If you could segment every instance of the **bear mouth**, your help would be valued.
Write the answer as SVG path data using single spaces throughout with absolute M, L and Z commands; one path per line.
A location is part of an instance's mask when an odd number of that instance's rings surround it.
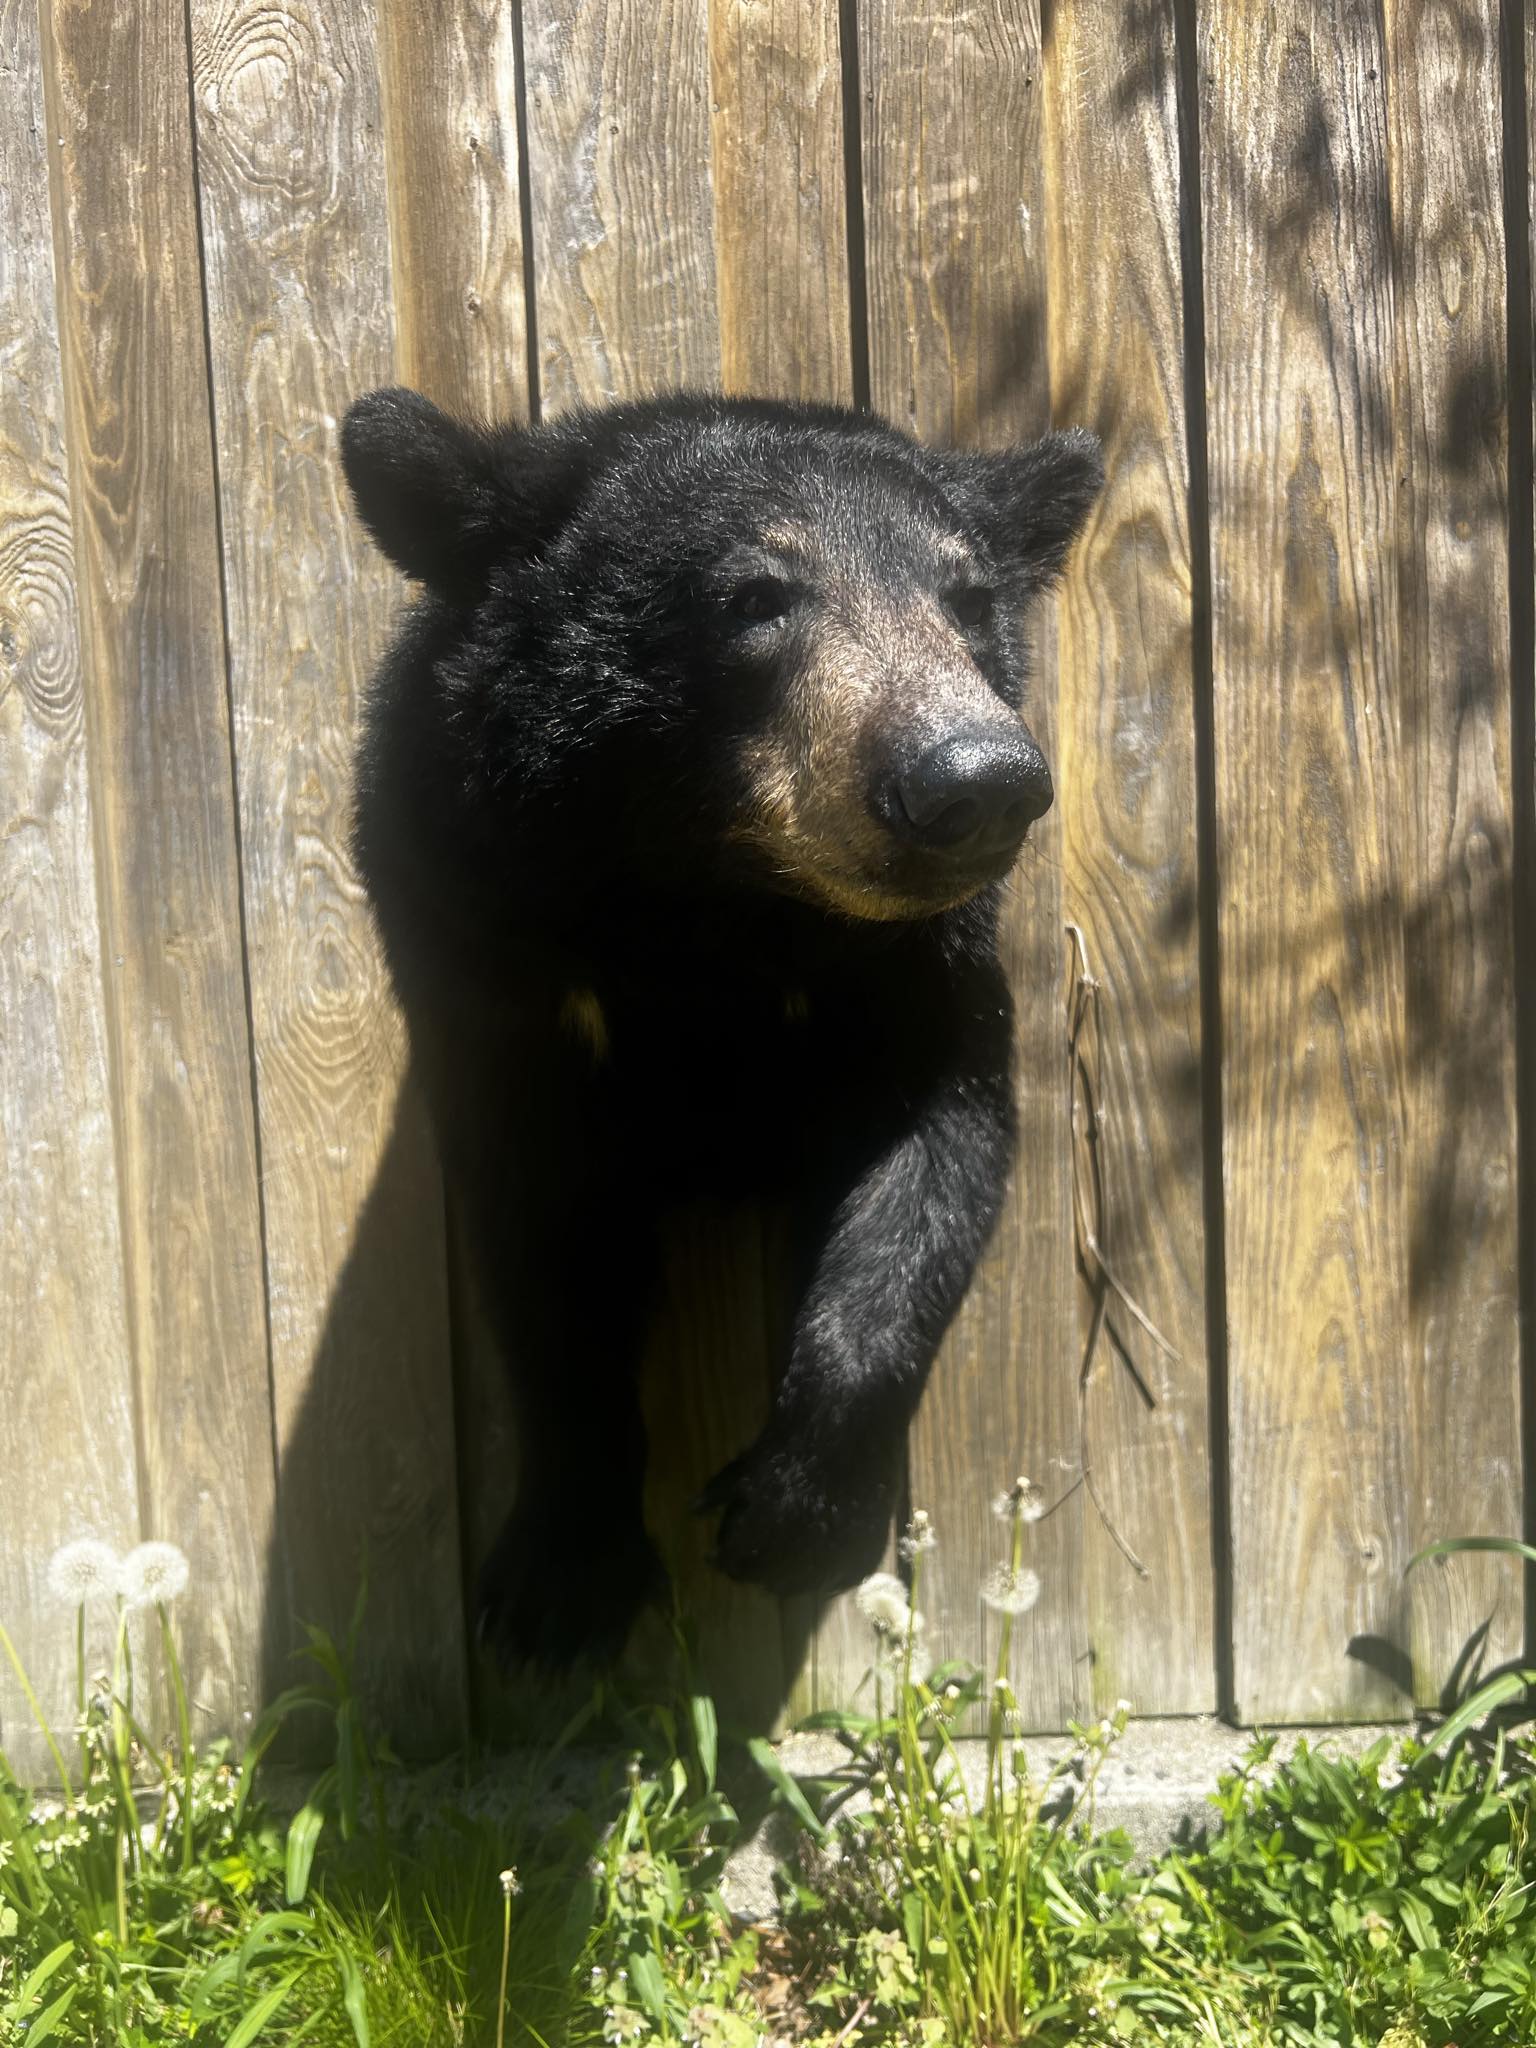
M 903 921 L 938 915 L 968 901 L 986 889 L 1006 880 L 1028 840 L 1023 839 L 1010 851 L 961 864 L 952 860 L 914 859 L 908 849 L 902 849 L 881 864 L 816 862 L 796 865 L 795 876 L 802 893 L 843 914 L 867 921 Z

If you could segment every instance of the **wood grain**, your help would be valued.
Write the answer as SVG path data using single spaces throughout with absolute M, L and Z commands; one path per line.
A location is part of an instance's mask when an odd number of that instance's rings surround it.
M 275 6 L 247 0 L 198 0 L 193 9 L 194 80 L 219 467 L 267 1236 L 285 1584 L 272 1583 L 271 1681 L 282 1681 L 291 1614 L 339 1626 L 365 1570 L 369 1592 L 363 1676 L 398 1740 L 428 1750 L 456 1739 L 464 1722 L 464 1675 L 442 1198 L 435 1158 L 415 1092 L 401 1089 L 402 1039 L 348 847 L 356 695 L 381 649 L 398 592 L 350 516 L 336 452 L 336 422 L 351 396 L 391 378 L 390 276 L 373 11 L 367 0 Z
M 235 818 L 183 17 L 178 0 L 110 10 L 62 0 L 46 8 L 50 130 L 61 138 L 54 170 L 79 595 L 89 656 L 87 693 L 109 1007 L 130 1324 L 138 1387 L 146 1530 L 185 1549 L 205 1596 L 188 1607 L 181 1641 L 191 1696 L 210 1728 L 226 1727 L 259 1708 L 261 1584 L 273 1518 L 274 1477 L 250 1042 L 245 999 Z M 110 88 L 111 119 L 95 118 Z
M 1509 1535 L 1521 1527 L 1516 1130 L 1506 375 L 1500 138 L 1486 111 L 1499 103 L 1498 25 L 1486 9 L 1449 0 L 1407 0 L 1386 9 L 1391 196 L 1397 277 L 1394 423 L 1398 454 L 1398 591 L 1403 684 L 1404 904 L 1408 1018 L 1409 1335 L 1417 1464 L 1406 1537 L 1413 1549 L 1446 1534 Z M 1417 1698 L 1433 1705 L 1470 1635 L 1491 1615 L 1490 1664 L 1519 1654 L 1523 1629 L 1521 1573 L 1509 1560 L 1464 1557 L 1418 1573 L 1413 1581 L 1412 1649 Z
M 717 0 L 709 12 L 714 189 L 722 382 L 728 391 L 849 403 L 853 393 L 845 175 L 838 9 L 832 0 Z
M 1408 1364 L 1399 642 L 1390 375 L 1393 351 L 1384 58 L 1370 10 L 1319 3 L 1298 10 L 1217 4 L 1202 19 L 1201 125 L 1209 388 L 1231 1430 L 1234 1674 L 1241 1718 L 1302 1721 L 1402 1713 L 1403 1700 L 1380 1666 L 1406 1650 L 1404 1592 L 1414 1390 Z
M 0 1434 L 0 1610 L 54 1726 L 67 1726 L 74 1711 L 74 1635 L 70 1616 L 51 1605 L 43 1577 L 53 1549 L 82 1534 L 125 1547 L 140 1535 L 134 1388 L 115 1154 L 110 1045 L 98 909 L 84 674 L 77 604 L 49 191 L 48 134 L 37 10 L 25 0 L 0 3 L 0 950 L 0 1356 L 6 1360 Z M 46 1771 L 46 1750 L 8 1663 L 0 1659 L 0 1747 L 22 1775 Z M 91 1656 L 102 1656 L 110 1640 L 110 1611 L 92 1613 Z
M 518 66 L 513 10 L 501 0 L 465 0 L 452 7 L 424 8 L 410 0 L 379 0 L 379 50 L 394 295 L 396 375 L 445 406 L 490 418 L 527 417 L 528 369 L 518 133 Z
M 1171 0 L 1146 0 L 1127 13 L 1117 0 L 1075 0 L 1054 10 L 1045 63 L 1051 276 L 1072 282 L 1049 296 L 1047 328 L 1054 414 L 1063 423 L 1091 425 L 1104 439 L 1107 491 L 1068 568 L 1060 610 L 1060 723 L 1056 766 L 1065 900 L 1100 986 L 1084 1044 L 1095 1092 L 1078 1145 L 1084 1203 L 1112 1270 L 1179 1354 L 1170 1359 L 1111 1293 L 1102 1334 L 1092 1337 L 1099 1284 L 1084 1289 L 1080 1355 L 1089 1358 L 1083 1452 L 1105 1511 L 1148 1575 L 1140 1576 L 1095 1508 L 1086 1515 L 1083 1563 L 1095 1708 L 1129 1697 L 1139 1713 L 1211 1712 L 1215 1698 L 1208 1443 L 1194 699 L 1175 30 Z
M 1072 1271 L 1064 1046 L 1061 830 L 1059 809 L 1044 819 L 1010 889 L 1003 949 L 1018 1007 L 1017 1060 L 1021 1140 L 1012 1196 L 990 1253 L 942 1354 L 911 1438 L 910 1497 L 932 1515 L 940 1540 L 927 1589 L 934 1654 L 987 1659 L 990 1635 L 978 1585 L 1007 1538 L 990 1517 L 990 1499 L 1022 1472 L 1063 1504 L 1034 1530 L 1030 1560 L 1044 1583 L 1040 1602 L 1015 1630 L 1019 1698 L 1029 1726 L 1051 1728 L 1084 1709 L 1091 1693 L 1082 1587 L 1082 1516 L 1076 1412 L 1077 1312 Z M 909 0 L 876 0 L 861 19 L 872 398 L 876 409 L 926 439 L 995 445 L 1031 436 L 1048 425 L 1039 14 L 1024 0 L 914 7 Z M 1057 754 L 1057 677 L 1053 616 L 1047 604 L 1034 619 L 1035 674 L 1027 697 L 1029 721 L 1049 760 Z
M 686 386 L 716 387 L 721 379 L 711 195 L 708 29 L 705 0 L 665 0 L 644 11 L 615 0 L 532 0 L 523 10 L 540 388 L 547 409 Z
M 832 0 L 529 0 L 522 20 L 498 0 L 191 0 L 192 53 L 177 1 L 0 0 L 0 1347 L 0 1498 L 0 1604 L 54 1711 L 67 1718 L 73 1646 L 42 1585 L 48 1552 L 73 1534 L 176 1537 L 198 1574 L 183 1613 L 201 1725 L 212 1733 L 288 1680 L 296 1614 L 342 1624 L 366 1560 L 365 1679 L 401 1742 L 440 1751 L 464 1729 L 463 1572 L 506 1506 L 506 1405 L 460 1289 L 451 1384 L 442 1190 L 347 846 L 354 706 L 401 589 L 352 524 L 335 456 L 335 422 L 356 392 L 401 377 L 462 410 L 552 408 L 687 383 L 845 399 L 855 389 L 839 18 Z M 1217 0 L 1198 13 L 1205 256 L 1230 1407 L 1233 1659 L 1240 1712 L 1267 1721 L 1388 1713 L 1429 1698 L 1485 1616 L 1494 1657 L 1519 1646 L 1518 1572 L 1481 1558 L 1400 1577 L 1410 1549 L 1437 1535 L 1519 1530 L 1514 875 L 1517 709 L 1510 663 L 1508 368 L 1495 12 L 1465 0 L 1309 1 L 1303 12 Z M 1060 792 L 1008 904 L 1024 1138 L 1010 1208 L 915 1427 L 909 1476 L 943 1543 L 924 1592 L 936 1655 L 989 1655 L 976 1584 L 1005 1541 L 989 1501 L 1022 1468 L 1062 1505 L 1030 1537 L 1045 1593 L 1018 1637 L 1026 1719 L 1047 1728 L 1128 1694 L 1142 1710 L 1197 1711 L 1213 1702 L 1190 592 L 1180 235 L 1172 0 L 1057 0 L 941 0 L 866 0 L 859 21 L 871 383 L 878 408 L 928 438 L 994 445 L 1077 420 L 1104 434 L 1111 482 L 1056 607 L 1037 616 L 1031 713 Z M 697 1218 L 682 1231 L 646 1388 L 656 1455 L 649 1511 L 704 1635 L 704 1671 L 743 1721 L 852 1697 L 870 1646 L 849 1605 L 783 1611 L 716 1578 L 685 1500 L 755 1428 L 784 1336 L 770 1232 Z M 1103 1505 L 1153 1576 L 1131 1573 L 1083 1489 L 1077 1389 L 1087 1306 L 1073 1271 L 1065 1040 L 1066 920 L 1081 925 L 1099 982 L 1104 1241 L 1118 1273 L 1180 1351 L 1173 1365 L 1123 1316 L 1091 1378 L 1086 1448 Z M 9 1673 L 0 1668 L 0 1743 L 27 1768 L 42 1762 Z

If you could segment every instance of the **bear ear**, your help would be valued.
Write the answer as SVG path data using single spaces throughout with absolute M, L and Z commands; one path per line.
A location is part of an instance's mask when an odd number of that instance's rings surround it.
M 996 548 L 1023 572 L 1032 590 L 1045 587 L 1059 575 L 1069 552 L 1104 484 L 1102 447 L 1097 437 L 1083 428 L 1049 433 L 1034 443 L 994 454 L 974 454 L 964 457 L 967 485 L 981 496 Z
M 343 467 L 358 513 L 378 546 L 406 575 L 438 591 L 459 593 L 481 586 L 494 560 L 513 540 L 512 508 L 498 484 L 498 458 L 506 438 L 450 417 L 422 395 L 407 389 L 390 387 L 356 400 L 343 419 L 340 440 Z

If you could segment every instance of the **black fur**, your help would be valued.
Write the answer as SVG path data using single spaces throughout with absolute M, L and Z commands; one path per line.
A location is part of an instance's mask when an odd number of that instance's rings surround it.
M 780 1592 L 837 1589 L 873 1567 L 888 1530 L 905 1431 L 935 1352 L 996 1218 L 1013 1143 L 1010 995 L 996 957 L 997 877 L 949 908 L 864 918 L 830 907 L 739 827 L 757 799 L 750 742 L 769 720 L 810 716 L 805 687 L 836 619 L 883 618 L 906 694 L 861 725 L 850 791 L 877 775 L 885 722 L 924 710 L 902 622 L 918 603 L 929 634 L 953 570 L 932 536 L 949 535 L 996 599 L 953 643 L 999 718 L 1018 713 L 1025 681 L 1018 612 L 1058 567 L 1102 480 L 1092 437 L 1062 434 L 1010 455 L 935 454 L 878 421 L 836 410 L 686 396 L 573 416 L 540 430 L 472 429 L 406 392 L 381 392 L 354 405 L 343 428 L 343 460 L 362 518 L 393 560 L 426 585 L 372 684 L 359 757 L 356 844 L 489 1314 L 515 1377 L 523 1451 L 516 1507 L 483 1577 L 483 1624 L 508 1650 L 555 1658 L 617 1647 L 659 1573 L 640 1520 L 644 1446 L 633 1377 L 656 1281 L 658 1217 L 683 1200 L 785 1199 L 795 1219 L 797 1305 L 790 1351 L 767 1429 L 707 1487 L 722 1569 Z M 751 618 L 763 535 L 788 519 L 814 531 L 818 566 L 780 620 Z M 908 849 L 893 847 L 864 870 L 869 891 L 940 888 Z M 883 642 L 862 627 L 861 657 L 878 669 Z M 877 830 L 850 797 L 850 835 Z

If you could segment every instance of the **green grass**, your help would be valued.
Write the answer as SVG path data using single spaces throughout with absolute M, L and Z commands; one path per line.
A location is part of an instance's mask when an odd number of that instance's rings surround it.
M 0 2048 L 292 2044 L 342 2048 L 589 2048 L 625 2042 L 744 2048 L 779 2038 L 824 2048 L 1112 2048 L 1124 2042 L 1219 2048 L 1528 2048 L 1536 2039 L 1536 1777 L 1530 1745 L 1487 1717 L 1523 1712 L 1532 1675 L 1507 1671 L 1475 1690 L 1432 1733 L 1350 1758 L 1302 1743 L 1282 1765 L 1266 1739 L 1212 1793 L 1212 1830 L 1139 1869 L 1125 1840 L 1094 1828 L 1094 1782 L 1125 1725 L 1122 1711 L 1087 1729 L 1049 1776 L 1031 1777 L 1016 1737 L 1009 1629 L 1034 1589 L 1024 1561 L 1033 1506 L 1022 1485 L 999 1502 L 1007 1542 L 987 1595 L 1003 1618 L 993 1672 L 924 1669 L 917 1608 L 930 1532 L 920 1518 L 906 1539 L 911 1584 L 872 1582 L 862 1601 L 875 1633 L 874 1712 L 819 1717 L 842 1738 L 844 1767 L 817 1781 L 790 1780 L 767 1745 L 723 1743 L 710 1700 L 691 1689 L 681 1645 L 674 1698 L 636 1707 L 604 1691 L 513 1780 L 471 1758 L 407 1774 L 374 1738 L 350 1682 L 352 1647 L 311 1632 L 307 1675 L 255 1726 L 242 1754 L 190 1745 L 168 1598 L 144 1606 L 171 1680 L 172 1728 L 147 1731 L 135 1701 L 129 1606 L 122 1602 L 113 1672 L 92 1682 L 79 1661 L 75 1726 L 48 1735 L 58 1793 L 37 1801 L 0 1757 Z M 781 1877 L 782 1927 L 764 1932 L 732 1926 L 719 1897 L 723 1861 L 746 1812 L 773 1798 L 801 1821 L 800 1847 Z M 324 1721 L 332 1758 L 296 1809 L 265 1798 L 270 1744 L 296 1715 Z M 583 1769 L 583 1799 L 552 1821 L 543 1794 L 555 1768 L 591 1741 L 612 1762 Z M 964 1722 L 988 1731 L 968 1787 L 954 1730 Z

